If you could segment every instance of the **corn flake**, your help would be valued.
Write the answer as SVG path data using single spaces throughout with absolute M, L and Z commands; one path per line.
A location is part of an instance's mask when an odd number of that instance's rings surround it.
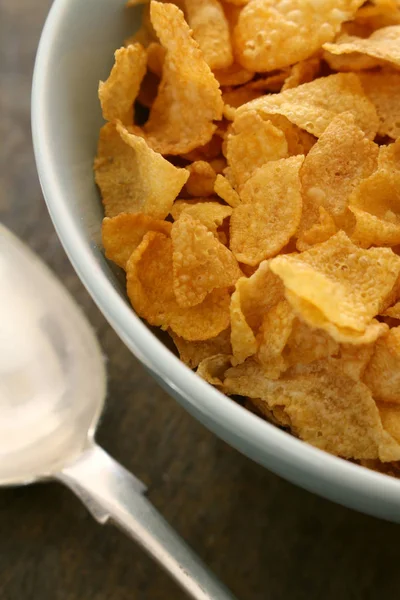
M 147 66 L 149 70 L 159 78 L 161 79 L 162 75 L 166 52 L 164 48 L 157 42 L 151 42 L 147 48 Z
M 372 0 L 372 4 L 368 2 L 358 10 L 355 16 L 357 25 L 370 32 L 365 35 L 361 35 L 355 31 L 353 35 L 360 35 L 360 37 L 368 37 L 371 33 L 377 29 L 400 23 L 400 6 L 396 0 Z
M 364 247 L 368 247 L 372 245 L 383 246 L 400 244 L 400 171 L 380 168 L 369 177 L 361 181 L 350 198 L 350 209 L 356 218 L 356 223 L 351 235 L 352 241 Z
M 322 57 L 332 70 L 342 72 L 356 72 L 359 76 L 363 70 L 373 69 L 382 65 L 383 62 L 366 55 L 355 53 L 357 52 L 346 54 L 336 55 L 326 51 L 324 51 Z
M 157 219 L 162 219 L 167 216 L 177 195 L 189 177 L 188 170 L 175 167 L 161 156 L 149 148 L 145 140 L 128 132 L 120 123 L 116 125 L 109 123 L 101 128 L 97 157 L 94 165 L 96 182 L 100 189 L 105 210 L 106 216 L 113 217 L 123 212 L 141 212 L 149 215 Z
M 233 121 L 236 114 L 236 109 L 262 96 L 262 92 L 253 88 L 250 83 L 224 92 L 222 96 L 224 104 L 223 114 L 226 119 Z
M 299 248 L 304 248 L 305 242 L 304 238 L 307 233 L 314 225 L 319 223 L 321 218 L 320 207 L 329 214 L 338 227 L 342 226 L 347 210 L 350 195 L 362 179 L 371 175 L 377 166 L 379 147 L 368 139 L 365 135 L 355 124 L 353 115 L 349 113 L 344 113 L 335 117 L 306 157 L 300 172 L 303 200 L 303 212 L 298 235 L 299 241 Z M 334 233 L 332 225 L 328 224 L 324 229 Z
M 323 45 L 324 49 L 335 55 L 349 54 L 355 52 L 390 63 L 397 67 L 400 67 L 400 25 L 395 25 L 383 28 L 372 33 L 370 37 L 366 39 L 353 36 L 345 36 L 336 43 L 327 43 Z
M 265 374 L 269 379 L 278 379 L 288 366 L 283 356 L 283 352 L 292 332 L 295 315 L 290 305 L 285 299 L 274 306 L 265 314 L 257 337 L 258 343 L 257 360 L 263 365 Z
M 220 85 L 221 86 L 236 86 L 243 85 L 247 83 L 253 79 L 254 73 L 245 69 L 236 63 L 234 63 L 227 67 L 219 69 L 213 69 L 214 74 Z
M 300 222 L 302 205 L 299 170 L 303 161 L 302 155 L 267 163 L 258 169 L 244 185 L 240 192 L 241 204 L 233 210 L 230 225 L 230 246 L 233 253 L 239 262 L 255 266 L 266 258 L 274 256 L 285 246 L 296 232 Z
M 172 224 L 165 221 L 155 219 L 148 215 L 141 213 L 122 213 L 112 218 L 104 217 L 102 224 L 102 240 L 106 258 L 112 261 L 122 268 L 126 269 L 126 264 L 134 250 L 138 247 L 146 233 L 150 231 L 156 231 L 165 234 L 166 236 L 170 235 Z
M 399 445 L 400 443 L 400 406 L 396 404 L 393 404 L 377 402 L 377 405 L 379 412 L 383 428 Z
M 255 335 L 253 331 L 247 322 L 242 310 L 241 303 L 240 290 L 236 289 L 231 298 L 230 309 L 231 331 L 231 344 L 233 357 L 232 364 L 239 364 L 243 362 L 249 357 L 255 354 L 257 350 L 257 343 Z
M 212 70 L 217 69 L 229 68 L 233 62 L 232 45 L 231 47 L 229 24 L 225 16 L 223 8 L 221 4 L 218 0 L 185 0 L 185 4 L 188 23 L 193 32 L 193 37 L 198 43 L 203 53 L 205 60 Z
M 189 368 L 194 369 L 205 359 L 220 354 L 231 355 L 230 329 L 226 329 L 217 336 L 208 340 L 195 342 L 188 341 L 178 336 L 171 331 L 169 332 L 178 350 L 181 359 Z
M 171 235 L 173 246 L 173 277 L 175 294 L 178 304 L 184 308 L 194 306 L 201 303 L 209 293 L 215 289 L 232 287 L 241 275 L 239 267 L 232 253 L 201 223 L 184 212 L 172 227 Z
M 173 279 L 172 243 L 170 239 L 158 232 L 149 232 L 144 237 L 142 242 L 132 254 L 127 264 L 127 293 L 134 309 L 139 316 L 147 320 L 149 324 L 172 330 L 177 335 L 189 341 L 202 341 L 213 338 L 229 327 L 229 310 L 230 296 L 226 289 L 217 289 L 210 293 L 201 304 L 185 309 L 178 305 L 174 292 Z
M 338 229 L 333 218 L 326 210 L 323 206 L 318 206 L 318 221 L 313 224 L 310 228 L 305 231 L 301 230 L 303 226 L 302 222 L 300 223 L 296 248 L 300 251 L 307 250 L 310 246 L 327 241 L 331 237 L 338 231 Z M 304 222 L 306 218 L 310 218 L 314 211 L 312 205 L 306 205 L 307 199 L 303 196 L 303 208 Z
M 339 31 L 342 23 L 348 20 L 353 16 L 363 0 L 352 0 L 348 1 L 326 0 L 319 2 L 302 2 L 298 0 L 291 0 L 276 2 L 276 0 L 253 0 L 241 11 L 234 33 L 234 46 L 237 60 L 245 68 L 256 71 L 270 71 L 288 66 L 308 58 L 314 54 L 324 43 L 332 40 Z
M 273 115 L 269 115 L 268 119 L 272 122 L 273 125 L 284 132 L 288 146 L 288 150 L 289 156 L 295 156 L 301 154 L 305 157 L 316 142 L 317 138 L 290 122 L 287 118 L 282 115 L 275 114 Z
M 314 306 L 330 321 L 339 327 L 349 328 L 362 333 L 372 318 L 379 313 L 380 307 L 393 289 L 400 271 L 400 257 L 396 256 L 390 249 L 382 248 L 361 249 L 354 245 L 342 231 L 328 240 L 298 255 L 287 255 L 277 257 L 270 262 L 270 269 L 281 278 L 287 289 Z
M 391 317 L 391 318 L 400 320 L 400 302 L 396 302 L 396 304 L 386 309 L 383 314 L 385 316 Z
M 233 123 L 233 127 L 227 137 L 226 148 L 226 157 L 228 162 L 230 179 L 235 188 L 242 186 L 250 177 L 255 170 L 268 162 L 288 157 L 288 146 L 284 132 L 277 128 L 269 121 L 264 121 L 256 111 L 249 111 L 237 116 Z
M 380 124 L 379 125 L 378 134 L 382 136 L 388 136 L 394 139 L 400 138 L 400 73 L 392 72 L 370 72 L 372 73 L 360 74 L 360 79 L 365 92 L 376 108 Z
M 264 96 L 254 100 L 238 109 L 238 113 L 251 110 L 256 110 L 266 119 L 274 114 L 283 115 L 291 122 L 315 136 L 320 137 L 334 117 L 343 112 L 351 112 L 354 116 L 356 123 L 366 134 L 371 140 L 375 137 L 379 124 L 375 108 L 371 101 L 367 98 L 357 75 L 350 73 L 338 73 L 327 77 L 323 77 L 277 94 Z
M 217 195 L 233 208 L 237 207 L 240 203 L 240 198 L 237 192 L 233 188 L 231 184 L 226 177 L 224 177 L 221 175 L 217 175 L 214 185 L 214 190 Z
M 209 164 L 213 169 L 216 174 L 222 174 L 228 165 L 224 156 L 221 156 L 210 160 Z
M 294 88 L 305 83 L 313 81 L 316 77 L 320 70 L 321 61 L 319 57 L 313 57 L 299 62 L 291 67 L 290 74 L 286 78 L 282 87 L 281 91 Z
M 99 95 L 104 119 L 108 121 L 114 121 L 118 120 L 127 125 L 133 125 L 133 106 L 139 92 L 140 86 L 146 71 L 146 51 L 139 43 L 121 48 L 115 52 L 115 63 L 109 77 L 106 82 L 100 82 L 99 87 Z
M 232 296 L 230 309 L 231 313 L 231 334 L 232 350 L 236 365 L 246 359 L 256 353 L 257 346 L 256 336 L 260 328 L 265 314 L 269 311 L 284 298 L 284 288 L 279 278 L 273 274 L 269 267 L 268 261 L 264 261 L 250 278 L 242 277 L 236 283 L 236 289 Z
M 298 318 L 293 319 L 291 332 L 282 355 L 287 367 L 294 366 L 298 364 L 306 365 L 315 361 L 323 359 L 338 353 L 339 349 L 339 344 L 326 332 L 321 329 L 315 329 Z M 290 306 L 292 313 L 294 309 Z
M 251 277 L 239 279 L 236 284 L 236 290 L 239 291 L 241 308 L 246 320 L 251 328 L 256 334 L 261 325 L 264 314 L 270 310 L 273 306 L 283 299 L 284 295 L 284 287 L 280 278 L 273 273 L 270 268 L 270 261 L 263 261 Z
M 339 326 L 327 319 L 323 312 L 309 301 L 305 300 L 289 290 L 285 289 L 285 296 L 291 305 L 295 313 L 298 317 L 312 328 L 326 332 L 335 341 L 341 344 L 345 344 L 357 346 L 373 343 L 381 336 L 387 332 L 388 328 L 387 324 L 380 322 L 375 319 L 371 320 L 362 332 L 356 330 L 351 328 Z
M 245 404 L 245 407 L 252 412 L 265 419 L 274 425 L 285 429 L 291 427 L 291 423 L 290 419 L 282 406 L 276 406 L 270 409 L 262 399 L 258 399 L 248 398 Z
M 202 204 L 209 201 L 212 201 L 212 198 L 207 197 L 203 198 L 179 199 L 174 202 L 170 214 L 174 221 L 178 220 L 181 214 L 187 209 L 195 206 L 198 204 Z
M 154 27 L 162 45 L 166 50 L 163 72 L 158 95 L 152 107 L 149 118 L 143 129 L 148 144 L 155 150 L 164 154 L 183 154 L 209 142 L 216 128 L 214 121 L 222 118 L 223 103 L 218 83 L 204 59 L 201 51 L 192 37 L 182 12 L 174 5 L 151 1 L 151 17 Z
M 207 161 L 196 161 L 186 167 L 190 175 L 185 187 L 187 193 L 192 196 L 197 197 L 204 197 L 214 195 L 214 185 L 216 178 L 216 173 L 212 166 Z
M 390 402 L 400 404 L 400 327 L 396 327 L 389 330 L 389 332 L 378 340 L 375 345 L 374 353 L 368 365 L 364 374 L 364 380 L 372 392 L 374 398 L 382 402 Z
M 217 355 L 205 358 L 199 365 L 197 370 L 197 374 L 210 384 L 221 388 L 225 373 L 231 365 L 230 356 L 225 354 L 217 354 Z
M 379 151 L 378 162 L 379 167 L 385 169 L 400 171 L 400 139 L 392 143 L 387 146 L 381 146 Z
M 348 344 L 341 344 L 338 357 L 331 360 L 335 360 L 336 366 L 340 367 L 342 371 L 357 381 L 361 379 L 372 356 L 374 351 L 374 342 L 360 345 Z
M 232 215 L 232 208 L 215 202 L 196 201 L 192 203 L 189 201 L 183 201 L 179 200 L 175 202 L 171 213 L 175 221 L 179 219 L 182 214 L 185 214 L 198 221 L 214 234 L 217 235 L 217 230 L 222 224 L 224 220 Z

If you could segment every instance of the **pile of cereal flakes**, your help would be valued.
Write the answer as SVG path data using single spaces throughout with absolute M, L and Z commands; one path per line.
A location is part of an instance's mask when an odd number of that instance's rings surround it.
M 99 93 L 105 124 L 101 129 L 95 173 L 105 210 L 102 233 L 106 256 L 126 271 L 128 296 L 137 315 L 171 334 L 183 362 L 225 394 L 243 397 L 243 403 L 264 418 L 325 451 L 389 472 L 395 471 L 400 454 L 400 2 L 396 0 L 180 0 L 175 4 L 152 1 L 144 6 L 142 26 L 115 54 L 115 62 L 108 80 L 100 83 Z

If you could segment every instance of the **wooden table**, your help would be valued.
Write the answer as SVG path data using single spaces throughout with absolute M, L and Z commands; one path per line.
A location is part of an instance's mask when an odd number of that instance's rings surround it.
M 316 497 L 287 483 L 245 458 L 209 433 L 160 389 L 112 331 L 87 295 L 66 258 L 48 217 L 38 182 L 33 158 L 30 129 L 30 84 L 35 52 L 41 28 L 51 0 L 0 0 L 0 219 L 39 253 L 60 277 L 85 310 L 96 330 L 108 359 L 109 379 L 108 405 L 98 438 L 107 450 L 148 484 L 150 499 L 241 600 L 303 600 L 389 599 L 398 597 L 400 580 L 400 530 L 398 526 L 361 515 Z M 185 597 L 167 577 L 130 541 L 114 529 L 97 525 L 70 492 L 55 483 L 0 491 L 0 600 L 179 600 Z

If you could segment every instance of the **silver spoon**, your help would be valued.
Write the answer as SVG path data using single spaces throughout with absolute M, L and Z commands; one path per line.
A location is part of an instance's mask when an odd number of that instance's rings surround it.
M 45 266 L 16 238 L 0 224 L 0 485 L 18 485 L 51 478 L 61 481 L 79 497 L 97 521 L 104 525 L 109 519 L 120 527 L 168 571 L 178 584 L 195 600 L 234 600 L 232 596 L 170 527 L 145 497 L 143 484 L 98 446 L 93 438 L 103 407 L 106 388 L 106 373 L 100 347 L 89 324 L 70 296 Z

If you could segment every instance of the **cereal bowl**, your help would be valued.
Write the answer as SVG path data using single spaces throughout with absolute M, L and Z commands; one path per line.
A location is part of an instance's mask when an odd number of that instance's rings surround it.
M 99 129 L 102 119 L 97 97 L 98 81 L 106 79 L 111 66 L 115 48 L 140 25 L 140 10 L 123 11 L 124 0 L 55 0 L 43 32 L 36 60 L 32 99 L 32 123 L 36 161 L 43 191 L 52 220 L 62 243 L 76 271 L 96 303 L 118 335 L 157 381 L 191 414 L 217 435 L 244 454 L 276 473 L 296 484 L 341 504 L 383 518 L 400 522 L 400 484 L 398 480 L 335 457 L 308 445 L 256 416 L 209 385 L 184 365 L 166 345 L 162 335 L 156 334 L 137 317 L 127 301 L 122 273 L 104 258 L 101 241 L 102 206 L 93 178 L 92 167 Z

